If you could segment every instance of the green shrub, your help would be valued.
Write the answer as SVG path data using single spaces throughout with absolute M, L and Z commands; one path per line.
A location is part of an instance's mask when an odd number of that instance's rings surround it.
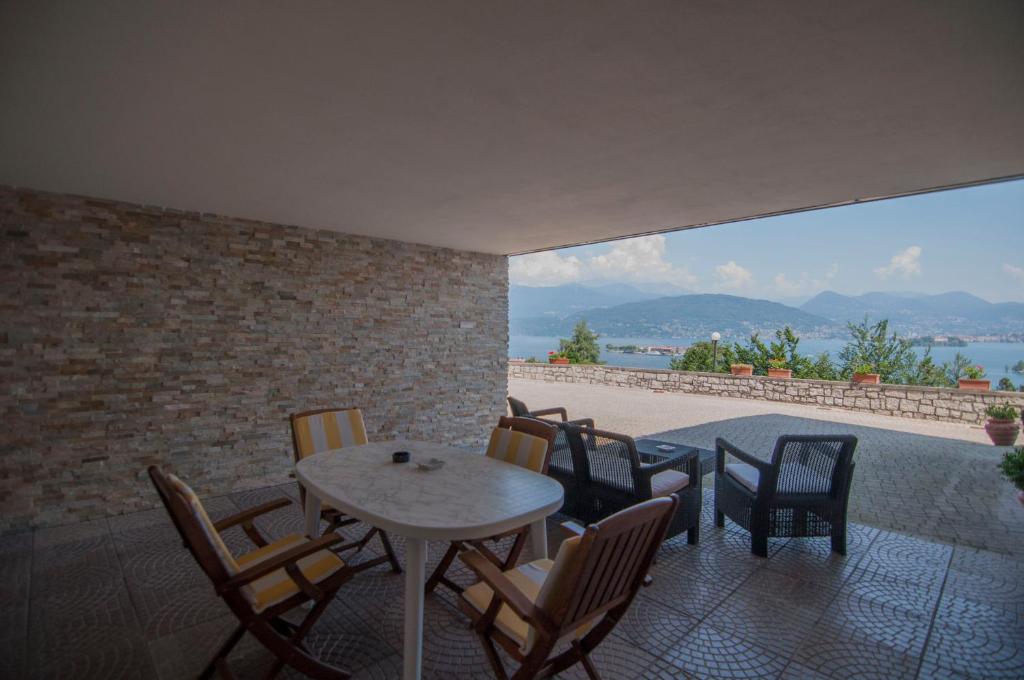
M 782 358 L 773 358 L 768 361 L 768 367 L 774 369 L 784 369 L 788 368 L 786 359 Z
M 993 419 L 1000 420 L 1016 420 L 1019 415 L 1018 410 L 1011 404 L 1008 403 L 1004 405 L 995 405 L 989 406 L 986 410 L 986 415 Z
M 1017 390 L 1013 383 L 1009 378 L 1004 376 L 999 381 L 997 387 L 997 391 L 1006 391 L 1013 392 Z
M 1003 476 L 1012 483 L 1019 490 L 1024 491 L 1024 447 L 1017 447 L 1012 451 L 1006 453 L 1003 458 L 998 467 Z
M 964 367 L 964 375 L 969 379 L 976 380 L 983 379 L 986 375 L 982 366 L 978 365 Z
M 875 366 L 870 363 L 864 362 L 852 366 L 852 373 L 857 374 L 872 374 L 876 373 Z
M 585 319 L 576 324 L 571 340 L 561 339 L 559 351 L 560 356 L 567 358 L 574 364 L 600 364 L 600 349 L 597 341 L 598 335 L 589 328 Z

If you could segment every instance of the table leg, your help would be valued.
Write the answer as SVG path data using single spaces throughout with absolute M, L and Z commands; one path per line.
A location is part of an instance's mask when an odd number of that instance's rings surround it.
M 533 559 L 544 559 L 548 557 L 547 540 L 547 526 L 545 517 L 530 524 L 530 533 L 532 544 Z
M 403 680 L 419 680 L 421 676 L 425 573 L 426 551 L 426 541 L 422 539 L 406 537 L 405 593 L 403 671 Z
M 314 494 L 306 492 L 305 495 L 305 532 L 307 536 L 314 539 L 319 537 L 320 533 L 321 500 Z

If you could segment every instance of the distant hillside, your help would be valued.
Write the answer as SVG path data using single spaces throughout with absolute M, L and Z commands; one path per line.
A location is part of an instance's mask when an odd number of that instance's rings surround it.
M 549 316 L 562 318 L 586 309 L 609 307 L 630 302 L 654 299 L 661 295 L 644 292 L 626 284 L 610 284 L 598 286 L 585 286 L 577 284 L 571 284 L 554 287 L 533 287 L 514 285 L 509 287 L 509 318 L 523 318 Z
M 847 296 L 826 290 L 799 307 L 804 311 L 840 323 L 862 320 L 866 315 L 872 319 L 888 318 L 893 328 L 899 332 L 912 335 L 955 334 L 969 335 L 1019 333 L 1024 332 L 1024 303 L 991 303 L 965 292 L 952 292 L 934 295 L 903 293 L 869 293 L 858 296 Z
M 578 320 L 586 319 L 594 330 L 606 336 L 635 337 L 649 336 L 686 338 L 699 337 L 718 331 L 727 337 L 744 337 L 755 331 L 768 332 L 787 325 L 806 335 L 831 335 L 836 326 L 827 320 L 801 310 L 765 300 L 755 300 L 736 296 L 707 294 L 667 297 L 578 312 L 561 319 L 552 317 L 514 318 L 510 323 L 510 333 L 524 335 L 566 335 Z

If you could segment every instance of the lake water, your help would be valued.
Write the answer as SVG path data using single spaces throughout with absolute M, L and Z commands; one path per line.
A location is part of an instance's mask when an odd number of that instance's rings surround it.
M 950 362 L 958 351 L 974 363 L 983 366 L 994 388 L 1002 376 L 1008 377 L 1016 385 L 1024 384 L 1024 376 L 1012 372 L 1007 368 L 1024 359 L 1024 343 L 972 343 L 965 347 L 933 347 L 931 354 L 936 363 Z M 666 338 L 627 338 L 602 336 L 599 340 L 602 361 L 614 366 L 650 368 L 669 368 L 670 357 L 607 352 L 605 344 L 624 345 L 659 345 L 686 346 L 698 341 L 694 339 Z M 525 358 L 534 357 L 541 361 L 546 361 L 547 352 L 559 349 L 559 338 L 542 336 L 520 336 L 510 336 L 509 357 Z M 839 339 L 802 339 L 799 346 L 800 353 L 815 355 L 827 351 L 834 360 L 847 341 Z M 925 348 L 915 347 L 918 354 L 923 353 Z

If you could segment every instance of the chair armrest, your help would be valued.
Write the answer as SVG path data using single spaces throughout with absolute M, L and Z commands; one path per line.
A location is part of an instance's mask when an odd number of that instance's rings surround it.
M 594 420 L 591 418 L 581 418 L 579 419 L 569 420 L 565 422 L 571 425 L 588 427 L 592 429 L 595 428 Z
M 560 415 L 562 422 L 568 421 L 567 410 L 563 407 L 555 407 L 539 410 L 531 411 L 530 415 L 535 418 L 539 418 L 546 415 Z
M 570 520 L 565 522 L 560 525 L 568 531 L 576 535 L 582 535 L 585 531 L 585 527 L 577 522 Z
M 237 573 L 218 587 L 218 594 L 237 588 L 276 570 L 287 566 L 296 562 L 300 559 L 342 541 L 344 537 L 332 532 L 320 538 L 309 541 L 270 558 Z
M 487 584 L 498 598 L 508 606 L 521 618 L 529 623 L 539 624 L 548 627 L 547 618 L 522 591 L 517 588 L 497 567 L 476 551 L 468 550 L 459 554 L 459 559 Z
M 217 531 L 222 531 L 233 526 L 247 522 L 259 516 L 290 505 L 294 502 L 288 498 L 281 498 L 248 509 L 237 514 L 215 522 L 214 526 Z
M 756 468 L 763 474 L 772 468 L 771 463 L 763 460 L 738 448 L 722 438 L 716 438 L 716 471 L 720 473 L 724 472 L 724 463 L 726 454 L 730 455 Z

